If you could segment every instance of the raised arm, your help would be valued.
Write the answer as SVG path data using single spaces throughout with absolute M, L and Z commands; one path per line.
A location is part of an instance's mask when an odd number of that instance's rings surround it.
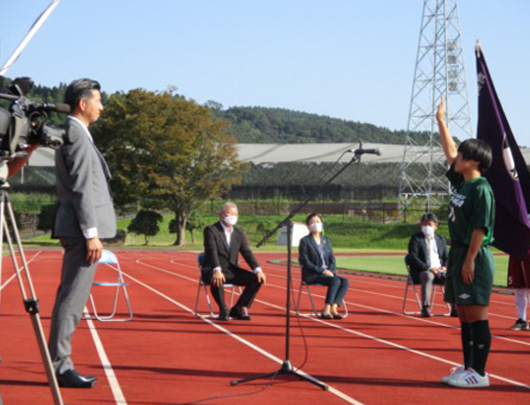
M 445 122 L 445 101 L 443 96 L 442 96 L 437 112 L 436 117 L 438 124 L 440 135 L 441 144 L 446 158 L 448 165 L 452 165 L 457 155 L 457 148 L 455 143 Z

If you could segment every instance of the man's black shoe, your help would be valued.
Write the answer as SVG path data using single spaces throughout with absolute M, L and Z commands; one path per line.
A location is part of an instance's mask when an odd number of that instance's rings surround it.
M 79 374 L 75 369 L 71 369 L 66 371 L 61 374 L 57 374 L 57 380 L 60 387 L 81 388 L 92 388 L 95 384 L 98 379 L 94 376 L 83 376 Z
M 421 313 L 421 317 L 431 317 L 431 314 L 429 310 L 429 307 L 425 306 L 423 307 L 422 308 Z
M 251 317 L 242 310 L 241 308 L 237 307 L 233 307 L 230 311 L 230 317 L 231 317 L 238 320 L 251 320 Z
M 220 310 L 219 313 L 217 320 L 221 321 L 225 321 L 229 320 L 229 316 L 227 310 Z

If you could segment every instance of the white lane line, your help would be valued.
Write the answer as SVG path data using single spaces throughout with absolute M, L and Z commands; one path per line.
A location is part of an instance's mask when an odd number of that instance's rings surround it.
M 14 272 L 0 287 L 0 291 L 4 289 L 16 276 L 16 272 Z M 40 253 L 42 253 L 42 251 L 38 251 L 37 253 L 28 260 L 27 261 L 28 266 L 29 264 L 29 263 L 35 260 Z M 20 266 L 19 267 L 19 271 L 23 269 L 23 265 L 22 265 Z M 0 273 L 1 275 L 1 271 Z
M 261 354 L 279 364 L 283 364 L 283 360 L 275 356 L 245 339 L 237 335 L 225 328 L 215 323 L 209 319 L 201 315 L 200 318 L 201 319 L 215 328 L 223 332 Z M 132 276 L 122 271 L 122 273 L 127 277 L 138 284 L 151 291 L 177 306 L 195 316 L 194 311 L 152 287 L 144 283 Z M 363 404 L 339 390 L 323 382 L 312 376 L 310 377 L 315 380 L 327 385 L 329 387 L 328 391 L 351 404 L 358 405 L 363 405 Z M 175 275 L 175 274 L 164 269 L 144 263 L 139 259 L 136 262 L 145 266 L 148 267 Z M 311 376 L 298 368 L 297 368 L 297 372 L 305 376 Z M 182 277 L 191 281 L 195 282 L 198 280 L 182 276 Z
M 382 273 L 373 272 L 374 276 L 357 275 L 353 273 L 342 273 L 339 275 L 346 276 L 350 276 L 355 277 L 355 281 L 365 284 L 374 285 L 379 286 L 384 285 L 384 287 L 403 290 L 403 286 L 396 286 L 394 282 L 398 280 L 392 280 L 386 277 L 385 278 L 386 274 Z M 490 302 L 498 304 L 504 306 L 508 306 L 513 308 L 516 305 L 513 303 L 491 299 Z M 282 272 L 280 270 L 269 266 L 267 274 L 271 271 Z M 271 266 L 278 267 L 286 267 L 281 265 L 268 262 Z M 513 320 L 514 316 L 508 317 L 510 316 L 496 315 L 502 317 L 507 318 Z M 401 276 L 405 277 L 405 275 L 399 274 L 394 275 L 390 274 L 387 276 Z M 301 279 L 295 275 L 292 279 Z M 375 279 L 380 280 L 376 282 L 368 280 Z M 403 283 L 405 283 L 406 279 L 403 279 Z M 349 271 L 355 271 L 354 269 Z M 438 306 L 444 306 L 443 304 Z M 347 269 L 341 269 L 344 270 L 349 270 Z
M 96 348 L 102 365 L 110 385 L 111 390 L 117 405 L 128 405 L 124 395 L 115 373 L 112 367 L 101 340 L 94 324 L 94 323 L 91 319 L 87 319 L 87 324 L 94 342 Z M 91 315 L 85 305 L 84 314 L 87 316 Z
M 454 366 L 459 364 L 446 359 L 400 345 L 396 343 L 382 339 L 331 323 L 302 314 L 299 314 L 303 317 L 331 326 L 349 333 L 356 334 L 362 337 L 376 341 L 416 354 Z M 401 316 L 410 319 L 417 320 L 415 318 L 384 309 L 353 303 L 350 304 L 352 305 L 378 312 L 383 312 L 392 315 Z M 530 385 L 526 384 L 490 373 L 490 377 L 515 385 L 528 389 L 530 389 Z M 141 260 L 136 261 L 145 266 L 150 267 L 169 274 L 175 276 L 191 281 L 196 282 L 195 280 L 177 273 L 141 262 Z M 530 345 L 529 343 L 493 335 L 495 338 L 525 345 Z M 420 319 L 422 321 L 433 324 L 454 329 L 458 329 L 457 327 L 437 322 Z M 285 311 L 285 308 L 257 299 L 255 301 L 280 310 Z M 285 290 L 286 288 L 268 283 L 267 286 Z M 185 264 L 180 264 L 183 266 L 189 266 Z M 312 294 L 322 297 L 316 294 Z
M 446 327 L 454 329 L 458 329 L 458 327 L 430 320 L 424 318 L 420 318 L 375 307 L 370 307 L 349 301 L 345 301 L 349 305 L 358 306 L 364 309 L 370 309 L 376 311 L 376 312 L 381 311 L 394 315 L 409 319 L 418 322 L 423 322 Z M 363 293 L 371 295 L 375 295 L 398 300 L 403 300 L 403 297 L 402 297 L 355 288 L 350 286 L 349 290 Z M 497 335 L 492 335 L 492 337 L 509 342 L 530 346 L 530 342 L 523 341 Z M 176 262 L 175 259 L 170 259 L 169 263 L 183 267 L 194 268 L 193 266 Z M 490 316 L 501 318 L 513 319 L 514 318 L 503 315 L 490 312 Z M 325 298 L 325 296 L 312 292 L 313 297 Z M 268 286 L 272 286 L 278 288 L 285 288 L 268 283 L 267 284 Z M 285 276 L 274 276 L 285 280 Z M 408 301 L 416 303 L 411 297 Z M 299 290 L 293 287 L 295 294 Z M 302 291 L 303 295 L 307 295 L 306 291 Z M 180 277 L 184 277 L 186 276 L 178 275 Z M 443 305 L 437 304 L 438 307 Z M 171 274 L 175 274 L 168 271 Z

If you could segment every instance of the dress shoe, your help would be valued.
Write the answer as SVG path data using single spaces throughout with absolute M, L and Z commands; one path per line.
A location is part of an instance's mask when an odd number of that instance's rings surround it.
M 71 369 L 66 371 L 61 374 L 57 374 L 57 380 L 60 387 L 81 388 L 91 388 L 96 384 L 97 378 L 93 376 L 83 376 L 79 374 L 75 369 Z
M 343 315 L 339 313 L 335 313 L 337 314 L 332 314 L 333 319 L 335 319 L 339 320 L 344 319 L 344 315 Z
M 220 310 L 219 313 L 217 320 L 222 321 L 228 321 L 229 319 L 229 315 L 227 311 L 228 310 Z
M 324 319 L 329 320 L 334 318 L 334 316 L 330 313 L 327 314 L 321 313 L 319 316 L 320 319 Z
M 425 306 L 424 306 L 421 311 L 421 317 L 431 317 L 431 314 L 429 310 L 429 307 Z
M 244 312 L 241 308 L 237 307 L 233 307 L 230 311 L 230 317 L 231 317 L 238 320 L 251 320 L 251 316 L 250 316 Z

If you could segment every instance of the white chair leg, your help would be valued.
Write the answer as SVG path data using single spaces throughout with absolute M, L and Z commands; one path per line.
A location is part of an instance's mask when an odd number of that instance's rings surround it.
M 298 296 L 296 307 L 296 314 L 299 315 L 300 313 L 300 306 L 302 291 L 303 287 L 303 283 L 302 280 L 299 287 Z
M 306 286 L 307 293 L 312 307 L 314 316 L 317 316 L 318 318 L 318 313 L 315 306 L 310 289 L 309 284 L 304 285 Z

